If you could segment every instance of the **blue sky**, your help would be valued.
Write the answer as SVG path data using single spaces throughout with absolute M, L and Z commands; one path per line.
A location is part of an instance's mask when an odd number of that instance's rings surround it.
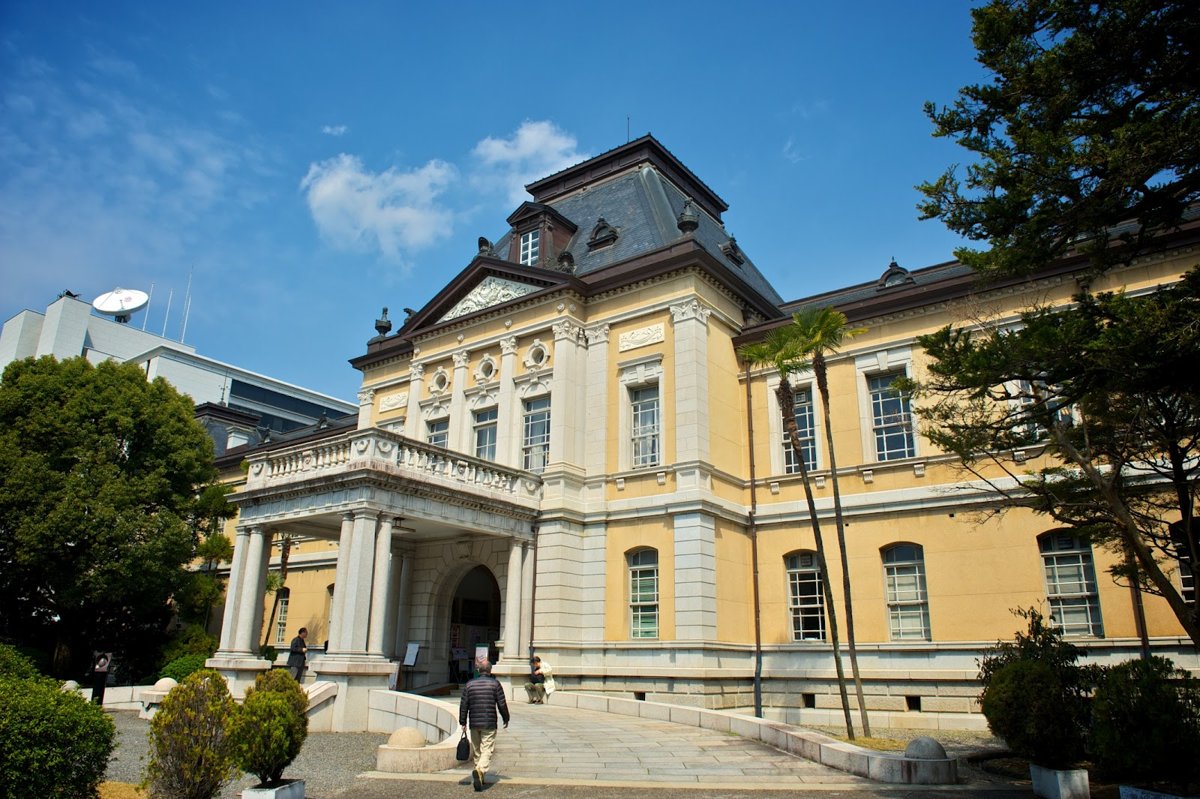
M 650 131 L 730 205 L 725 225 L 787 300 L 879 277 L 892 257 L 910 269 L 947 261 L 960 241 L 935 221 L 918 222 L 916 184 L 967 158 L 965 150 L 932 136 L 922 102 L 951 103 L 960 87 L 986 78 L 974 60 L 967 2 L 604 2 L 443 3 L 359 2 L 148 3 L 3 0 L 0 4 L 0 320 L 27 308 L 41 310 L 66 288 L 89 299 L 118 286 L 154 292 L 151 308 L 130 323 L 179 339 L 189 275 L 193 281 L 185 340 L 202 354 L 352 401 L 360 379 L 346 360 L 362 353 L 381 306 L 419 308 L 474 257 L 478 235 L 498 239 L 527 182 Z

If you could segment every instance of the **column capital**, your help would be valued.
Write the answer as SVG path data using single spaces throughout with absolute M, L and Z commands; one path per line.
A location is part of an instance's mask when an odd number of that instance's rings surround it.
M 608 343 L 610 334 L 611 327 L 606 323 L 583 330 L 588 345 Z
M 362 391 L 358 392 L 357 398 L 360 406 L 372 404 L 375 396 L 375 389 L 367 389 Z
M 425 370 L 425 364 L 423 363 L 413 362 L 410 367 L 410 380 L 418 380 L 424 377 Z
M 707 325 L 708 320 L 712 313 L 712 309 L 703 304 L 698 300 L 694 299 L 679 305 L 674 305 L 670 306 L 673 322 L 677 324 L 681 322 L 695 320 Z
M 465 368 L 468 366 L 470 353 L 466 350 L 460 351 L 452 354 L 453 363 L 456 368 Z
M 517 351 L 517 340 L 515 336 L 511 336 L 501 340 L 500 345 L 502 355 L 515 355 Z
M 566 339 L 578 342 L 584 330 L 577 324 L 572 321 L 566 320 L 555 323 L 552 327 L 555 342 Z

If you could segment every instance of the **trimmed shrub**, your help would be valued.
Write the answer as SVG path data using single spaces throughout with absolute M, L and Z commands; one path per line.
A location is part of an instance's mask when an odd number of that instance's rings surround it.
M 32 679 L 40 676 L 38 670 L 32 661 L 13 646 L 5 644 L 0 644 L 0 676 L 7 676 L 24 679 Z
M 1035 609 L 1017 609 L 1016 614 L 1028 620 L 1028 633 L 1017 633 L 1014 642 L 1000 642 L 980 663 L 980 679 L 985 687 L 979 701 L 992 733 L 1004 739 L 1012 751 L 1042 766 L 1053 768 L 1069 767 L 1084 757 L 1089 717 L 1089 695 L 1097 674 L 1095 667 L 1081 667 L 1075 662 L 1081 650 L 1063 641 L 1059 631 L 1045 624 L 1044 617 Z
M 205 669 L 192 674 L 168 693 L 151 722 L 150 743 L 150 759 L 144 784 L 152 799 L 212 799 L 226 782 L 236 776 L 237 770 L 232 761 L 228 735 L 230 722 L 236 708 L 224 679 L 214 670 Z
M 204 668 L 208 655 L 202 654 L 188 654 L 177 658 L 164 666 L 160 673 L 159 677 L 169 677 L 179 682 L 183 682 L 186 677 Z
M 231 726 L 230 736 L 235 760 L 242 769 L 257 776 L 263 786 L 280 781 L 284 769 L 298 756 L 307 735 L 307 695 L 286 670 L 274 669 L 261 674 L 256 678 L 255 687 L 247 689 L 244 701 L 238 710 Z
M 1200 779 L 1200 762 L 1195 755 L 1200 749 L 1200 682 L 1165 658 L 1153 657 L 1148 660 L 1132 660 L 1107 669 L 1094 697 L 1090 751 L 1098 769 L 1106 778 L 1134 781 L 1171 781 L 1186 788 Z
M 64 692 L 58 682 L 47 678 L 26 679 L 0 674 L 0 799 L 21 799 L 32 797 L 51 799 L 74 799 L 97 796 L 97 786 L 104 776 L 114 744 L 115 726 L 103 710 L 87 701 L 74 691 Z

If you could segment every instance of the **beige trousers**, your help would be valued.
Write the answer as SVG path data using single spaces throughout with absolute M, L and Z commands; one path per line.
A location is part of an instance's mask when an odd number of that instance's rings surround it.
M 468 729 L 474 758 L 474 768 L 482 772 L 487 772 L 490 766 L 494 750 L 497 731 L 496 728 L 472 728 Z

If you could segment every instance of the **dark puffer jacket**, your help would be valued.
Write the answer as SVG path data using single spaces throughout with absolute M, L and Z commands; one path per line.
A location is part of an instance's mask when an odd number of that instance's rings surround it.
M 469 681 L 463 689 L 460 702 L 459 721 L 460 725 L 466 725 L 469 717 L 471 729 L 493 729 L 498 726 L 497 711 L 507 726 L 510 716 L 502 686 L 494 677 L 482 675 Z

